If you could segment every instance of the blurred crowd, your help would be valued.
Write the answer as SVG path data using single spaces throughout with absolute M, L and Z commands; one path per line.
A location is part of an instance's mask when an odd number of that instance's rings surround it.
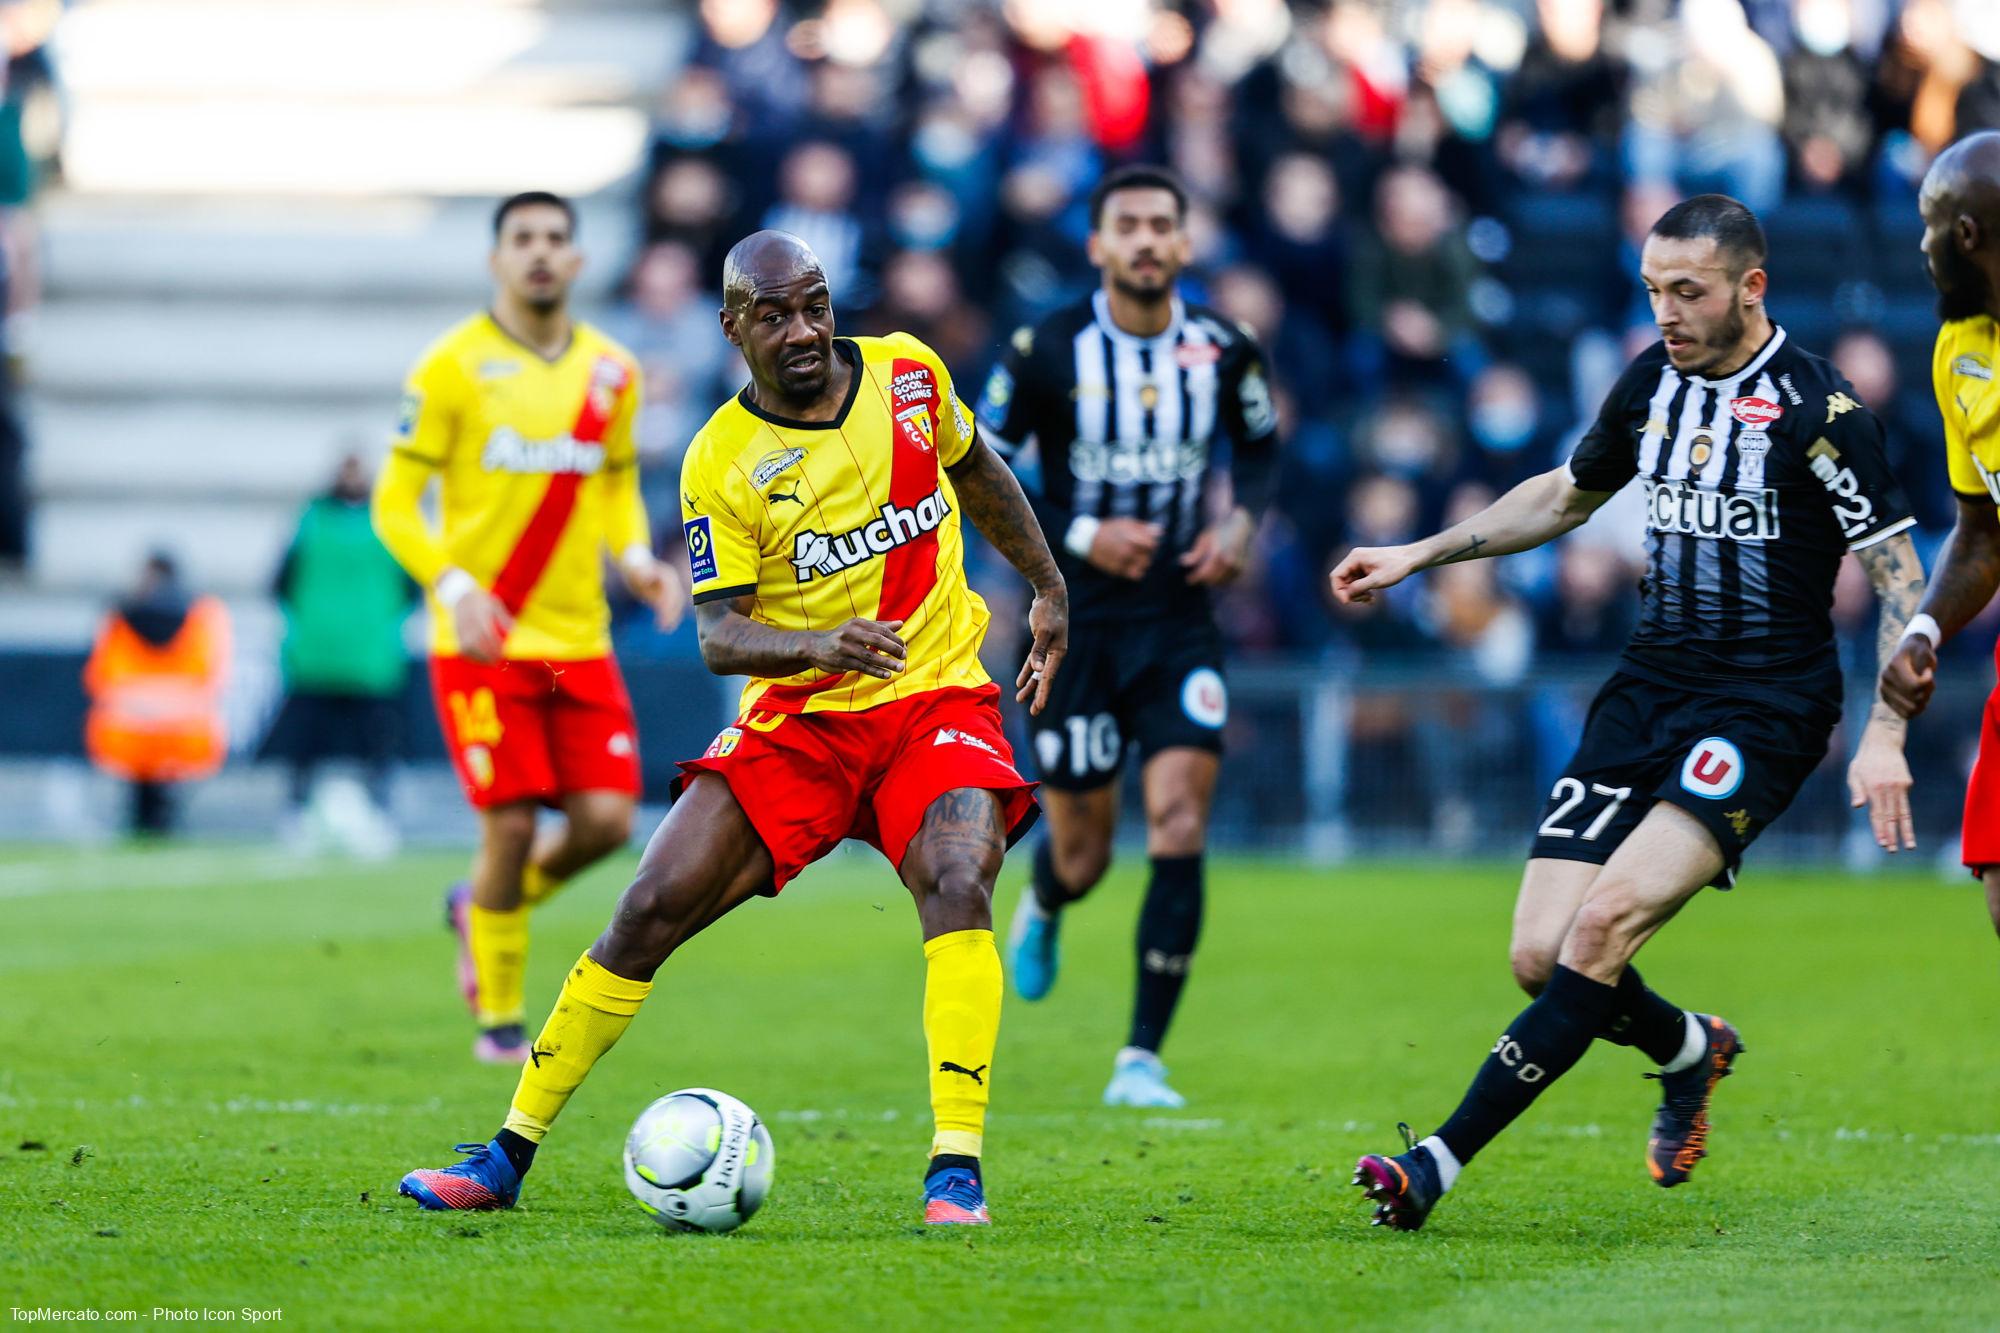
M 1286 432 L 1285 480 L 1249 578 L 1226 598 L 1225 623 L 1241 654 L 1453 656 L 1491 684 L 1518 679 L 1539 657 L 1613 652 L 1627 631 L 1642 528 L 1635 510 L 1614 509 L 1553 550 L 1434 572 L 1412 594 L 1336 611 L 1322 574 L 1348 545 L 1415 538 L 1563 457 L 1624 360 L 1652 337 L 1636 273 L 1636 247 L 1656 216 L 1684 194 L 1720 189 L 1757 208 L 1771 233 L 1774 315 L 1807 346 L 1833 356 L 1884 421 L 1928 536 L 1940 537 L 1952 514 L 1928 380 L 1933 301 L 1917 248 L 1916 186 L 1932 154 L 1962 132 L 2000 125 L 2000 5 L 1991 0 L 1165 0 L 703 0 L 687 12 L 679 70 L 661 91 L 640 205 L 643 239 L 611 326 L 646 365 L 649 407 L 641 429 L 655 514 L 675 514 L 678 456 L 710 410 L 742 383 L 741 365 L 713 331 L 722 253 L 747 230 L 774 225 L 807 237 L 826 262 L 846 332 L 912 331 L 939 349 L 963 385 L 977 385 L 1008 332 L 1092 285 L 1083 200 L 1102 170 L 1132 160 L 1167 162 L 1190 183 L 1197 254 L 1188 292 L 1255 330 L 1274 362 Z M 1867 638 L 1865 585 L 1845 619 Z

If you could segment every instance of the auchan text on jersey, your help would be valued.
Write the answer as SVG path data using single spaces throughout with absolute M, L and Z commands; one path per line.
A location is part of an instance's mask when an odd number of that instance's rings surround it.
M 859 565 L 937 530 L 952 510 L 941 487 L 908 509 L 891 503 L 881 506 L 877 519 L 831 537 L 809 529 L 796 535 L 792 560 L 801 583 L 820 576 L 829 576 Z

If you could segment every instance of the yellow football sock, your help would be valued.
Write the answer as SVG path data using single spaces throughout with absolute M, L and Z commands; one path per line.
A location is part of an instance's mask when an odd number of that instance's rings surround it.
M 534 907 L 551 898 L 566 885 L 567 880 L 555 877 L 531 862 L 523 869 L 521 902 L 524 907 Z
M 549 1127 L 599 1058 L 616 1043 L 652 988 L 652 982 L 623 978 L 608 971 L 585 953 L 566 978 L 558 1002 L 532 1046 L 532 1056 L 524 1066 L 504 1127 L 539 1144 Z
M 997 1040 L 1003 986 L 1000 960 L 991 930 L 965 930 L 942 935 L 925 942 L 927 970 L 923 1015 L 930 1067 L 930 1089 L 936 1130 L 931 1154 L 980 1155 L 989 1093 L 991 1065 Z
M 477 984 L 477 1019 L 483 1029 L 523 1021 L 523 978 L 528 945 L 528 912 L 523 908 L 496 911 L 474 904 L 469 908 L 468 931 Z

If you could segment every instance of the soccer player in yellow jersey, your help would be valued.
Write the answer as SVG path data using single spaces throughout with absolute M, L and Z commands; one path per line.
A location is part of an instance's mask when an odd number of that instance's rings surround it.
M 1067 590 L 1018 481 L 981 439 L 937 355 L 912 337 L 837 339 L 825 272 L 803 240 L 760 231 L 731 250 L 724 276 L 723 333 L 742 350 L 753 381 L 698 433 L 683 462 L 684 519 L 704 658 L 713 672 L 751 676 L 737 724 L 723 730 L 701 759 L 682 764 L 684 786 L 605 931 L 573 968 L 524 1070 L 502 1130 L 454 1166 L 405 1175 L 400 1190 L 427 1208 L 509 1208 L 540 1140 L 587 1073 L 625 1029 L 672 950 L 752 896 L 776 894 L 798 871 L 850 836 L 872 842 L 894 864 L 916 901 L 927 961 L 923 1019 L 935 1130 L 925 1176 L 926 1223 L 987 1223 L 980 1162 L 1001 1002 L 1001 968 L 991 929 L 991 892 L 1005 850 L 1034 820 L 1033 788 L 1015 772 L 992 685 L 976 657 L 988 615 L 964 580 L 960 511 L 1033 586 L 1032 649 L 1016 680 L 1017 698 L 1040 710 L 1067 644 Z
M 481 839 L 469 883 L 453 886 L 447 908 L 461 939 L 460 980 L 480 1027 L 474 1055 L 491 1063 L 519 1064 L 527 1058 L 522 993 L 529 908 L 628 839 L 640 775 L 632 709 L 611 652 L 603 574 L 606 552 L 615 557 L 628 587 L 671 626 L 686 607 L 680 574 L 654 559 L 639 490 L 632 428 L 641 389 L 632 355 L 567 312 L 567 294 L 581 265 L 572 206 L 558 196 L 536 191 L 507 199 L 494 214 L 493 307 L 448 331 L 423 355 L 408 379 L 394 449 L 376 484 L 372 511 L 379 536 L 407 571 L 429 591 L 433 687 L 441 725 L 464 792 L 481 817 Z M 419 504 L 434 478 L 440 483 L 442 532 L 432 529 Z M 560 808 L 564 820 L 537 836 L 538 806 Z
M 1935 685 L 1936 649 L 1980 613 L 2000 588 L 2000 388 L 1994 381 L 2000 369 L 2000 131 L 1970 135 L 1947 149 L 1932 165 L 1921 190 L 1920 207 L 1925 224 L 1923 248 L 1939 299 L 1940 328 L 1933 363 L 1934 389 L 1945 427 L 1949 473 L 1957 499 L 1957 518 L 1916 616 L 1909 621 L 1900 649 L 1881 672 L 1882 697 L 1904 717 L 1914 717 L 1927 706 Z M 1983 881 L 1991 919 L 2000 932 L 2000 688 L 1995 689 L 1983 713 L 1978 759 L 1968 786 L 1962 828 L 1962 863 Z

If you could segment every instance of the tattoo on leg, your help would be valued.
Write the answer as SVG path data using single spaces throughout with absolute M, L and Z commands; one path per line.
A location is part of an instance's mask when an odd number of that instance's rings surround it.
M 998 797 L 987 790 L 966 788 L 946 792 L 934 802 L 927 813 L 918 836 L 926 858 L 934 867 L 962 861 L 980 864 L 1004 854 L 1005 834 Z

